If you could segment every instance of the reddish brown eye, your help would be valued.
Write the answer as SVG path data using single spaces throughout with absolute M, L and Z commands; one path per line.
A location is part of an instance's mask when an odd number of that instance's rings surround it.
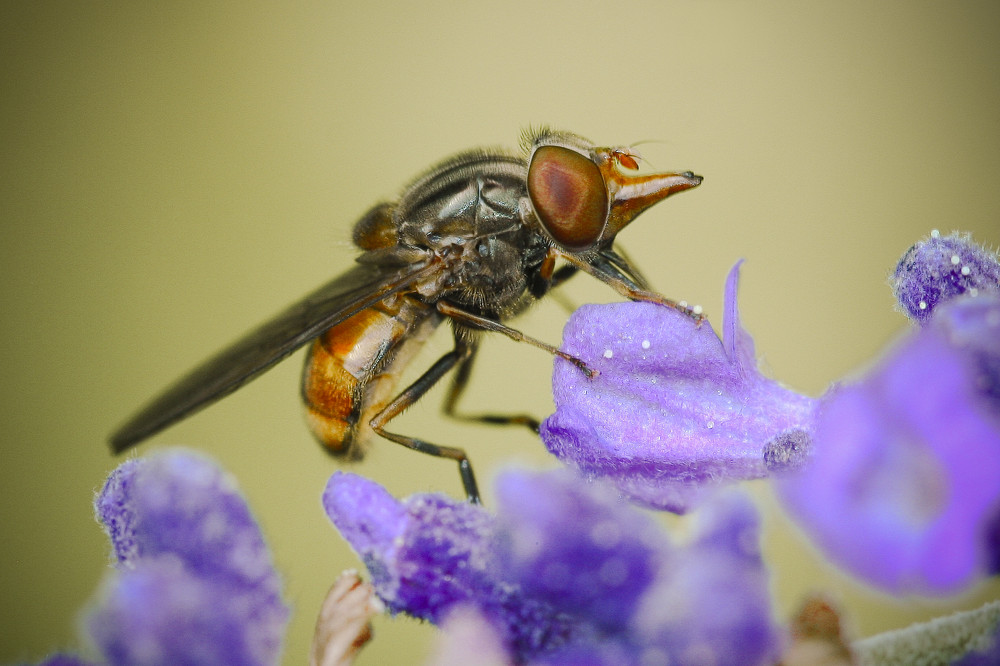
M 599 240 L 607 222 L 608 212 L 608 193 L 598 165 L 586 157 L 572 150 L 558 146 L 542 146 L 534 152 L 528 171 L 527 183 L 528 193 L 536 214 L 547 232 L 559 243 L 568 249 L 581 250 L 592 246 Z

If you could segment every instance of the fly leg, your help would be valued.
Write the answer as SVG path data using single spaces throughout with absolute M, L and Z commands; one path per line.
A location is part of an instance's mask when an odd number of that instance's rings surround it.
M 499 415 L 495 414 L 462 414 L 457 411 L 457 404 L 468 383 L 478 346 L 472 346 L 469 354 L 459 365 L 454 381 L 446 397 L 443 410 L 446 415 L 462 420 L 503 425 L 523 425 L 538 434 L 541 422 L 535 417 L 524 414 Z M 436 307 L 441 313 L 461 323 L 477 328 L 501 333 L 518 342 L 526 342 L 572 363 L 591 379 L 597 375 L 596 371 L 588 367 L 583 361 L 552 346 L 496 321 L 470 313 L 440 300 Z M 572 270 L 555 272 L 559 281 L 553 280 L 553 284 L 559 284 L 577 271 L 574 267 L 564 267 Z M 456 345 L 459 338 L 456 334 Z
M 463 449 L 436 445 L 416 438 L 386 431 L 385 425 L 426 393 L 443 375 L 472 354 L 472 347 L 456 338 L 455 348 L 440 358 L 422 375 L 370 420 L 370 425 L 374 431 L 383 437 L 413 450 L 439 457 L 457 461 L 463 486 L 469 501 L 476 504 L 480 503 L 479 493 L 472 467 L 467 455 Z
M 454 380 L 447 394 L 443 407 L 443 412 L 449 417 L 465 421 L 478 422 L 497 425 L 521 425 L 526 426 L 537 434 L 540 426 L 540 421 L 532 416 L 524 414 L 501 415 L 495 414 L 466 414 L 457 412 L 457 404 L 468 383 L 474 361 L 478 350 L 478 346 L 473 346 L 468 357 L 459 364 Z
M 592 261 L 585 260 L 573 253 L 553 248 L 552 252 L 563 258 L 570 264 L 604 282 L 624 297 L 634 301 L 645 301 L 661 304 L 681 312 L 700 325 L 704 318 L 701 313 L 655 292 L 651 291 L 644 285 L 645 279 L 640 276 L 632 275 L 638 279 L 639 283 L 632 280 L 623 272 L 622 267 L 627 267 L 630 273 L 637 274 L 636 270 L 630 266 L 626 260 L 609 250 Z
M 460 323 L 476 329 L 486 330 L 503 334 L 515 341 L 528 343 L 575 365 L 589 378 L 597 377 L 598 372 L 587 365 L 584 361 L 549 344 L 527 335 L 520 331 L 488 318 L 468 312 L 443 301 L 438 301 L 436 305 L 438 312 Z

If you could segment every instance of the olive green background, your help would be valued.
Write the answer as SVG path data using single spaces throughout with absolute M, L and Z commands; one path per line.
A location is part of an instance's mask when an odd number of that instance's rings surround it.
M 612 145 L 636 143 L 652 168 L 695 171 L 707 177 L 704 184 L 653 209 L 622 234 L 622 244 L 663 293 L 698 304 L 718 323 L 725 271 L 745 257 L 740 303 L 767 373 L 812 395 L 867 365 L 906 326 L 884 281 L 901 252 L 933 228 L 968 230 L 989 246 L 1000 242 L 1000 5 L 994 2 L 753 2 L 543 3 L 516 0 L 502 3 L 4 3 L 0 10 L 2 175 L 0 182 L 3 409 L 0 661 L 38 660 L 52 647 L 79 648 L 75 620 L 107 570 L 107 542 L 91 516 L 91 497 L 115 462 L 104 445 L 107 433 L 154 392 L 231 339 L 338 272 L 350 262 L 349 227 L 362 212 L 442 157 L 474 145 L 516 144 L 522 127 L 546 122 Z M 340 570 L 361 565 L 326 521 L 318 498 L 335 465 L 311 440 L 301 420 L 297 389 L 300 355 L 236 394 L 141 446 L 139 454 L 179 444 L 207 452 L 235 474 L 264 528 L 295 610 L 283 663 L 304 663 L 319 602 Z M 804 591 L 823 588 L 848 605 L 860 636 L 1000 596 L 997 583 L 955 600 L 889 599 L 834 571 L 793 531 L 763 487 L 756 491 L 767 511 L 765 539 L 781 619 L 787 617 Z M 467 397 L 468 408 L 548 414 L 550 358 L 536 349 L 491 337 Z M 527 432 L 452 424 L 439 418 L 439 390 L 402 417 L 398 430 L 469 449 L 490 503 L 491 477 L 504 465 L 552 466 L 543 446 Z M 429 490 L 461 494 L 454 466 L 377 441 L 360 470 L 400 494 Z M 406 619 L 380 618 L 361 663 L 421 663 L 435 632 Z M 609 289 L 583 276 L 516 324 L 533 335 L 557 343 L 568 303 L 614 299 Z M 443 330 L 414 365 L 411 377 L 449 347 Z

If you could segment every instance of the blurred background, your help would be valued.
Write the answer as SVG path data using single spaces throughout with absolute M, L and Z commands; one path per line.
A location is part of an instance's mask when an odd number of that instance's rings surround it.
M 697 304 L 718 323 L 725 273 L 738 258 L 746 258 L 739 302 L 768 374 L 812 395 L 867 366 L 908 324 L 895 309 L 885 278 L 903 251 L 934 228 L 967 230 L 988 246 L 1000 244 L 1000 5 L 994 2 L 543 3 L 515 0 L 503 3 L 4 3 L 0 9 L 2 178 L 0 182 L 3 408 L 0 661 L 37 660 L 54 648 L 80 648 L 75 620 L 107 570 L 108 545 L 92 517 L 91 498 L 116 463 L 105 444 L 107 434 L 145 400 L 218 348 L 345 268 L 352 261 L 349 228 L 364 211 L 444 156 L 479 144 L 516 146 L 523 127 L 544 123 L 583 134 L 602 144 L 632 144 L 656 170 L 692 170 L 707 177 L 702 187 L 655 207 L 622 234 L 621 244 L 661 292 Z M 207 452 L 234 473 L 264 527 L 294 609 L 284 663 L 304 663 L 320 600 L 341 569 L 361 566 L 324 517 L 318 498 L 336 463 L 321 452 L 303 425 L 298 396 L 299 354 L 239 392 L 142 445 L 139 454 L 177 444 Z M 890 599 L 827 566 L 776 508 L 765 486 L 754 490 L 766 512 L 764 540 L 780 617 L 787 618 L 806 591 L 823 589 L 847 607 L 858 635 L 867 635 L 1000 596 L 996 583 L 953 599 Z M 397 430 L 469 450 L 489 504 L 494 473 L 505 465 L 552 466 L 542 444 L 526 431 L 449 423 L 439 416 L 440 388 L 401 418 Z M 550 356 L 497 336 L 488 339 L 464 404 L 471 410 L 549 413 Z M 379 441 L 359 470 L 401 495 L 430 490 L 462 494 L 455 466 Z M 375 638 L 358 663 L 421 663 L 435 630 L 404 618 L 378 618 Z M 548 299 L 515 324 L 536 337 L 558 343 L 566 306 Z M 614 300 L 611 290 L 581 275 L 563 289 L 564 303 Z M 451 345 L 442 330 L 410 370 L 413 378 Z

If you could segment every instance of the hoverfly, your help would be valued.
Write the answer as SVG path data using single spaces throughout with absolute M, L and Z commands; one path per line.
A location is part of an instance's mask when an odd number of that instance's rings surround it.
M 354 225 L 353 241 L 362 253 L 351 268 L 191 371 L 125 423 L 109 440 L 117 454 L 240 387 L 300 347 L 311 342 L 301 385 L 309 427 L 330 454 L 356 460 L 362 458 L 373 433 L 414 450 L 457 461 L 467 497 L 478 502 L 476 481 L 466 452 L 386 430 L 390 421 L 418 399 L 450 370 L 458 368 L 444 410 L 451 415 L 466 383 L 483 331 L 492 331 L 535 345 L 590 370 L 580 361 L 503 323 L 579 270 L 594 276 L 628 299 L 650 301 L 685 309 L 651 290 L 642 275 L 611 247 L 617 233 L 641 212 L 669 195 L 700 185 L 702 178 L 689 172 L 636 175 L 636 155 L 625 148 L 597 147 L 576 134 L 540 129 L 524 136 L 521 155 L 498 150 L 474 150 L 449 158 L 412 182 L 395 202 L 377 204 Z M 446 319 L 451 321 L 455 346 L 405 389 L 396 393 L 399 376 L 427 336 Z M 538 431 L 538 422 L 530 417 L 467 416 L 485 422 L 522 423 Z

